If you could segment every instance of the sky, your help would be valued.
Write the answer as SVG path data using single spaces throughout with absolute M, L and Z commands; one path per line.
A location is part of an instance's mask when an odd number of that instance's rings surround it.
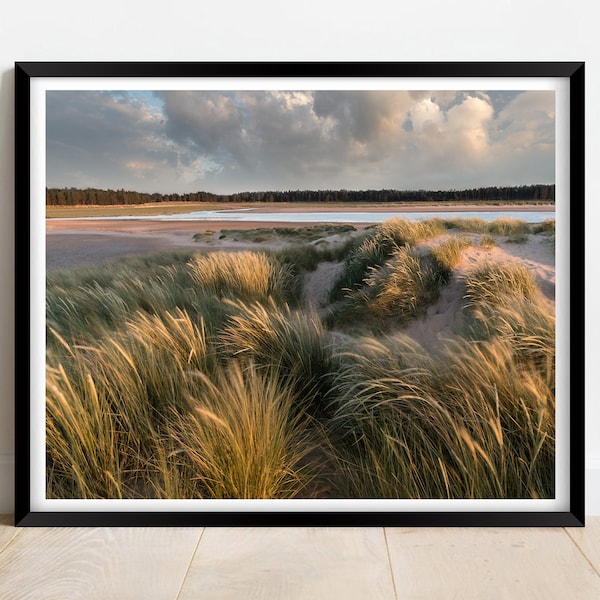
M 555 95 L 553 91 L 407 91 L 380 90 L 332 91 L 124 91 L 46 91 L 46 174 L 48 187 L 122 189 L 153 193 L 183 193 L 204 191 L 221 194 L 249 191 L 268 191 L 337 189 L 460 190 L 476 187 L 555 183 Z

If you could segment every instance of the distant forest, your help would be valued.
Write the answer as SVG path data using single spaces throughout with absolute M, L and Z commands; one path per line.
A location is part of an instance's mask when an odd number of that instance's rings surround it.
M 529 185 L 506 187 L 487 187 L 462 190 L 434 191 L 421 190 L 413 191 L 385 190 L 368 190 L 360 191 L 342 190 L 245 192 L 228 195 L 218 195 L 206 192 L 200 192 L 185 194 L 172 194 L 144 193 L 122 190 L 114 190 L 63 188 L 46 188 L 46 205 L 59 206 L 92 205 L 118 205 L 166 202 L 237 202 L 269 202 L 356 203 L 447 202 L 474 202 L 478 201 L 493 202 L 555 202 L 555 185 Z

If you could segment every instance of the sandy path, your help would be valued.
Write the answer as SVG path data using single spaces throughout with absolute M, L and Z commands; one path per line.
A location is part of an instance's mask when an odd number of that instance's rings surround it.
M 401 330 L 425 347 L 431 348 L 443 341 L 454 337 L 462 322 L 466 276 L 487 262 L 521 264 L 526 266 L 535 276 L 538 286 L 549 303 L 553 306 L 555 299 L 556 273 L 554 250 L 544 236 L 530 235 L 526 244 L 507 243 L 503 237 L 498 238 L 498 244 L 490 248 L 478 246 L 480 235 L 468 234 L 475 244 L 463 250 L 462 258 L 454 271 L 450 283 L 442 289 L 439 300 L 428 308 L 425 314 Z M 422 246 L 431 246 L 440 243 L 447 235 L 428 242 Z
M 304 280 L 303 295 L 303 304 L 310 307 L 322 318 L 327 311 L 326 305 L 329 293 L 335 281 L 344 268 L 344 262 L 333 262 L 325 261 L 320 263 L 315 271 L 307 273 Z

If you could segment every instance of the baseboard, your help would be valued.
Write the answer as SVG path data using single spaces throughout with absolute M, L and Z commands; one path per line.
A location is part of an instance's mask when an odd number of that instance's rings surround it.
M 10 455 L 0 455 L 0 514 L 12 514 L 14 511 L 14 457 Z M 586 515 L 591 516 L 600 516 L 600 458 L 595 458 L 586 460 Z

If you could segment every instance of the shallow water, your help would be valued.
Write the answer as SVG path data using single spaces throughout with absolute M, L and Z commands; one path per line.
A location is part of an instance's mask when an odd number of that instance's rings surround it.
M 531 223 L 540 223 L 547 219 L 554 219 L 555 214 L 553 210 L 547 211 L 487 211 L 481 210 L 468 212 L 462 211 L 426 212 L 403 212 L 399 211 L 387 212 L 348 212 L 342 211 L 320 212 L 255 212 L 252 208 L 246 209 L 207 211 L 199 211 L 187 213 L 167 215 L 141 216 L 89 217 L 75 220 L 139 220 L 178 221 L 225 221 L 258 222 L 314 223 L 318 222 L 339 223 L 378 223 L 396 217 L 401 217 L 411 220 L 422 220 L 437 217 L 445 219 L 458 218 L 478 218 L 488 221 L 507 218 L 519 219 Z

